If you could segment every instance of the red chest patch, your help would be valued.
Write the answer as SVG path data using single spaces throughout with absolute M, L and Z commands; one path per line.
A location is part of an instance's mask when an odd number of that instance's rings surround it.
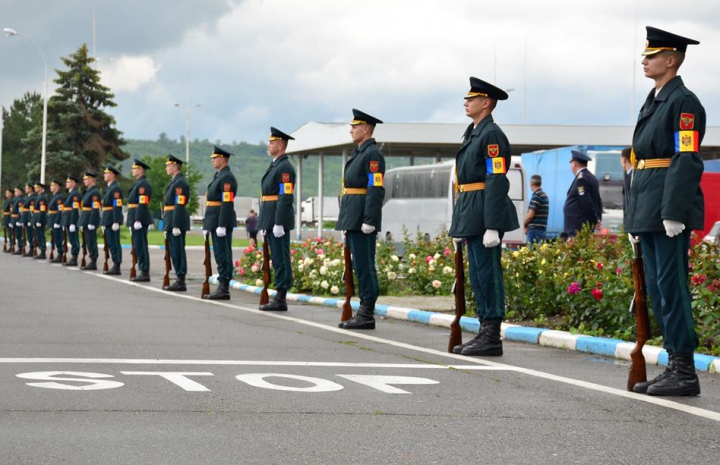
M 683 130 L 690 130 L 694 128 L 694 118 L 695 118 L 694 114 L 686 113 L 681 113 L 680 120 L 680 129 Z
M 369 170 L 374 173 L 378 171 L 379 169 L 379 161 L 370 161 L 369 166 Z
M 499 154 L 499 145 L 497 144 L 491 144 L 487 146 L 488 156 L 493 157 L 497 157 Z

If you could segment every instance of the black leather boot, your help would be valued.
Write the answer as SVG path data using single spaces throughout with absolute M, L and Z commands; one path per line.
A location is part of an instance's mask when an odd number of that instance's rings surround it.
M 28 258 L 32 258 L 35 256 L 35 252 L 34 248 L 30 248 L 24 255 L 21 256 Z
M 50 263 L 62 263 L 62 252 L 58 252 L 56 256 L 52 259 L 54 260 L 50 260 Z
M 77 255 L 73 255 L 64 265 L 65 266 L 78 266 L 77 257 Z
M 647 387 L 647 394 L 654 396 L 696 396 L 700 394 L 700 389 L 699 380 L 695 370 L 694 359 L 694 353 L 687 354 L 675 354 L 675 362 L 672 372 L 664 379 Z
M 287 290 L 278 289 L 275 296 L 266 304 L 259 307 L 260 311 L 287 311 L 288 309 L 286 300 L 286 296 Z
M 103 272 L 103 274 L 110 275 L 121 275 L 120 266 L 118 263 L 113 263 L 113 266 L 107 271 Z
M 130 281 L 135 282 L 150 282 L 150 280 L 149 271 L 140 271 L 140 272 L 135 278 L 131 278 Z
M 373 305 L 361 303 L 361 306 L 355 316 L 344 322 L 341 322 L 338 326 L 344 329 L 375 329 L 374 308 L 374 303 Z
M 87 266 L 81 267 L 81 270 L 89 270 L 87 271 L 97 270 L 97 264 L 96 260 L 91 260 L 90 262 L 85 265 Z
M 210 294 L 204 295 L 202 299 L 213 300 L 230 300 L 229 285 L 228 281 L 219 280 L 218 285 L 216 290 Z
M 668 363 L 665 371 L 654 378 L 650 380 L 643 382 L 636 383 L 633 388 L 633 391 L 637 393 L 647 393 L 649 386 L 650 386 L 663 380 L 668 377 L 673 370 L 674 366 L 674 356 L 672 352 L 668 350 Z
M 479 340 L 483 335 L 488 325 L 481 325 L 478 334 L 473 338 L 469 340 L 462 344 L 454 346 L 451 353 L 457 354 L 461 354 L 462 350 L 466 347 L 472 344 L 475 344 L 477 340 Z
M 38 255 L 34 257 L 34 259 L 39 260 L 45 260 L 47 259 L 46 252 L 41 251 Z
M 486 327 L 485 332 L 481 331 L 478 337 L 474 339 L 459 352 L 463 355 L 478 356 L 503 356 L 502 341 L 500 337 L 501 329 L 501 320 L 497 319 L 485 320 L 481 322 L 481 327 Z
M 180 292 L 187 291 L 185 280 L 185 276 L 177 275 L 175 282 L 170 285 L 164 287 L 163 289 L 167 291 Z

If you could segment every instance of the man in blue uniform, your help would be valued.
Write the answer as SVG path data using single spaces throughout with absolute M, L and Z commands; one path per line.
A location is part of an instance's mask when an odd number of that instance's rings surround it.
M 82 201 L 82 210 L 80 216 L 79 225 L 82 229 L 82 232 L 90 261 L 83 267 L 80 268 L 83 270 L 97 270 L 98 247 L 97 236 L 97 229 L 100 224 L 101 200 L 101 194 L 96 184 L 97 178 L 97 174 L 91 170 L 86 170 L 83 177 L 83 182 L 86 188 Z
M 22 255 L 25 248 L 25 229 L 22 223 L 22 212 L 25 200 L 26 200 L 22 186 L 18 185 L 14 190 L 15 194 L 13 208 L 11 215 L 11 220 L 14 224 L 14 231 L 15 235 L 16 249 L 13 255 Z
M 587 168 L 590 157 L 579 151 L 573 151 L 570 163 L 575 177 L 568 191 L 563 210 L 564 214 L 564 234 L 568 237 L 574 237 L 586 224 L 595 229 L 600 229 L 602 216 L 602 204 L 599 192 L 599 185 L 597 179 Z
M 130 279 L 134 282 L 150 282 L 149 270 L 150 264 L 147 237 L 149 225 L 153 224 L 153 220 L 149 210 L 149 205 L 152 194 L 152 188 L 145 174 L 150 167 L 142 161 L 135 159 L 132 168 L 132 175 L 136 180 L 131 189 L 128 196 L 128 206 L 127 225 L 130 229 L 131 235 L 137 258 L 138 270 L 141 272 L 135 277 Z
M 375 329 L 374 309 L 379 292 L 379 287 L 375 262 L 377 234 L 381 228 L 382 204 L 385 193 L 384 186 L 385 160 L 373 136 L 376 125 L 384 122 L 359 110 L 353 109 L 350 134 L 356 147 L 345 165 L 342 183 L 339 218 L 335 230 L 346 231 L 347 237 L 352 254 L 355 273 L 358 279 L 358 293 L 361 305 L 355 316 L 339 324 L 340 329 Z
M 168 291 L 183 292 L 187 290 L 185 279 L 187 272 L 187 261 L 185 247 L 186 232 L 190 229 L 190 217 L 187 209 L 190 193 L 190 187 L 182 171 L 182 161 L 172 155 L 168 155 L 165 167 L 167 175 L 172 178 L 165 192 L 164 205 L 164 231 L 168 240 L 169 252 L 176 277 L 175 282 L 162 288 Z
M 78 266 L 77 260 L 80 250 L 79 225 L 80 215 L 82 207 L 82 196 L 78 189 L 78 185 L 80 182 L 79 178 L 73 175 L 68 175 L 65 184 L 68 193 L 64 203 L 62 221 L 62 227 L 67 234 L 67 238 L 71 256 L 67 260 L 64 266 Z
M 214 147 L 214 151 L 211 155 L 212 164 L 216 172 L 212 181 L 208 186 L 206 194 L 206 211 L 203 223 L 204 235 L 211 234 L 214 254 L 218 272 L 218 285 L 215 291 L 202 297 L 205 299 L 214 300 L 230 300 L 229 284 L 233 274 L 232 251 L 232 233 L 237 223 L 236 214 L 234 208 L 234 199 L 237 192 L 237 181 L 229 167 L 229 158 L 232 154 L 218 147 Z
M 14 226 L 11 222 L 12 208 L 14 201 L 14 193 L 11 188 L 7 188 L 4 193 L 5 197 L 5 201 L 3 211 L 3 217 L 2 224 L 4 231 L 6 247 L 2 250 L 7 253 L 14 249 Z
M 501 243 L 504 233 L 520 228 L 517 213 L 508 195 L 509 187 L 507 172 L 510 166 L 511 154 L 509 141 L 501 129 L 494 121 L 492 113 L 499 100 L 507 100 L 508 94 L 501 89 L 475 77 L 470 77 L 470 89 L 464 98 L 466 115 L 473 120 L 463 135 L 463 141 L 455 160 L 455 188 L 457 195 L 449 236 L 453 237 L 455 245 L 464 239 L 467 243 L 470 281 L 477 304 L 477 312 L 480 323 L 480 331 L 475 338 L 452 349 L 455 354 L 479 356 L 502 356 L 503 350 L 500 335 L 502 322 L 505 316 L 505 297 L 501 261 Z
M 699 151 L 706 127 L 705 110 L 696 96 L 686 88 L 678 71 L 685 58 L 686 47 L 700 42 L 648 26 L 646 46 L 642 63 L 645 75 L 655 83 L 640 111 L 633 138 L 631 159 L 635 166 L 625 218 L 625 228 L 630 234 L 631 242 L 639 240 L 643 255 L 647 289 L 654 314 L 663 336 L 663 345 L 670 357 L 666 371 L 652 380 L 634 385 L 635 392 L 664 396 L 694 396 L 700 394 L 700 387 L 694 364 L 694 352 L 699 343 L 695 329 L 688 280 L 688 254 L 691 230 L 702 229 L 704 221 L 704 201 L 700 183 L 704 166 Z
M 107 184 L 107 188 L 102 201 L 102 214 L 101 223 L 106 242 L 113 264 L 112 268 L 108 269 L 104 274 L 111 275 L 121 275 L 120 266 L 122 262 L 122 251 L 120 241 L 120 225 L 123 224 L 123 198 L 122 191 L 117 181 L 120 174 L 118 170 L 111 165 L 107 165 L 104 171 L 104 180 Z
M 26 196 L 21 213 L 21 222 L 25 231 L 25 237 L 27 245 L 24 257 L 34 257 L 35 253 L 35 244 L 36 238 L 34 232 L 34 223 L 31 221 L 34 214 L 36 196 L 33 183 L 26 183 L 25 188 L 25 192 Z
M 61 183 L 58 179 L 53 179 L 50 184 L 50 189 L 52 196 L 48 204 L 48 226 L 51 228 L 52 242 L 57 253 L 51 263 L 61 263 L 64 246 L 64 238 L 62 228 L 62 219 L 65 197 L 61 190 Z
M 33 258 L 38 259 L 47 259 L 46 252 L 45 228 L 47 223 L 48 209 L 48 200 L 44 184 L 40 182 L 36 182 L 34 188 L 36 196 L 34 212 L 31 221 L 33 223 L 34 229 L 36 247 L 38 250 L 38 254 Z
M 271 133 L 268 140 L 268 153 L 273 159 L 262 179 L 261 188 L 261 202 L 258 228 L 264 231 L 269 243 L 275 277 L 276 294 L 270 302 L 258 308 L 264 311 L 287 311 L 286 295 L 288 290 L 292 287 L 292 271 L 290 257 L 290 231 L 294 229 L 295 216 L 294 211 L 294 189 L 296 178 L 294 167 L 285 153 L 289 140 L 294 140 L 294 138 L 271 126 Z

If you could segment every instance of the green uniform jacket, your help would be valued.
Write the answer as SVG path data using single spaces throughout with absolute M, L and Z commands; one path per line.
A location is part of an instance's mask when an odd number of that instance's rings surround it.
M 152 196 L 152 187 L 144 174 L 134 183 L 128 195 L 128 205 L 127 226 L 132 227 L 135 221 L 140 221 L 143 226 L 148 226 L 154 223 L 148 207 Z
M 34 212 L 34 207 L 36 198 L 36 194 L 31 194 L 25 198 L 20 219 L 24 226 L 34 227 L 34 223 L 31 224 L 32 216 Z
M 102 203 L 103 209 L 101 219 L 101 226 L 110 227 L 115 223 L 122 225 L 123 223 L 123 214 L 122 210 L 123 202 L 123 196 L 122 191 L 117 182 L 113 182 L 107 189 L 103 197 Z
M 62 226 L 67 228 L 71 225 L 78 225 L 82 206 L 82 196 L 76 187 L 68 193 L 64 203 L 64 212 L 62 218 Z
M 165 192 L 164 206 L 172 206 L 173 210 L 168 210 L 164 209 L 164 231 L 170 232 L 173 228 L 177 228 L 182 231 L 186 231 L 190 230 L 190 217 L 187 209 L 187 205 L 189 201 L 190 189 L 189 184 L 181 171 L 171 181 Z
M 101 194 L 96 185 L 92 185 L 85 193 L 82 200 L 82 211 L 80 215 L 79 226 L 86 227 L 92 224 L 97 228 L 100 224 L 101 200 Z
M 207 188 L 206 197 L 206 210 L 205 217 L 203 223 L 203 229 L 207 231 L 212 231 L 218 227 L 235 228 L 237 224 L 236 214 L 234 208 L 234 200 L 237 190 L 237 182 L 235 177 L 228 166 L 216 173 L 214 178 Z M 207 202 L 220 202 L 221 206 L 209 206 Z
M 261 186 L 261 196 L 278 196 L 278 201 L 261 201 L 260 208 L 258 229 L 271 231 L 274 225 L 282 225 L 286 231 L 294 229 L 295 225 L 294 202 L 294 191 L 296 179 L 296 174 L 294 168 L 287 155 L 283 154 L 271 163 L 262 179 Z
M 38 222 L 44 227 L 47 223 L 48 203 L 48 199 L 46 193 L 41 193 L 36 196 L 34 213 L 31 221 L 34 227 Z
M 16 223 L 18 222 L 22 222 L 21 217 L 22 219 L 22 211 L 26 198 L 24 195 L 19 197 L 15 197 L 12 209 L 11 219 Z
M 465 237 L 483 234 L 486 229 L 493 229 L 503 233 L 519 228 L 517 212 L 509 196 L 509 182 L 506 175 L 511 163 L 511 151 L 508 139 L 498 125 L 494 123 L 492 115 L 488 115 L 474 129 L 472 122 L 466 129 L 461 147 L 456 157 L 456 184 L 485 183 L 485 189 L 459 193 L 454 207 L 451 227 L 449 233 L 450 237 Z
M 633 138 L 633 148 L 638 168 L 634 170 L 625 218 L 625 231 L 632 233 L 665 231 L 662 220 L 675 220 L 683 223 L 688 230 L 702 229 L 704 225 L 704 202 L 700 182 L 704 167 L 699 148 L 705 133 L 706 121 L 705 111 L 696 96 L 684 86 L 682 79 L 678 76 L 667 82 L 656 98 L 653 89 L 641 109 Z M 669 168 L 640 169 L 645 160 L 669 158 L 671 163 Z
M 382 207 L 385 194 L 384 184 L 385 170 L 385 160 L 373 137 L 355 149 L 346 164 L 342 183 L 344 188 L 360 188 L 367 189 L 367 194 L 351 194 L 341 195 L 340 202 L 340 210 L 336 230 L 360 230 L 363 223 L 374 226 L 377 232 L 381 231 Z
M 12 208 L 14 204 L 14 198 L 9 198 L 11 199 L 6 199 L 3 209 L 3 218 L 2 225 L 3 227 L 7 227 L 9 225 L 11 217 L 12 212 Z
M 64 206 L 64 201 L 65 197 L 62 193 L 58 192 L 49 200 L 48 206 L 48 210 L 49 226 L 53 226 L 55 224 L 61 225 Z

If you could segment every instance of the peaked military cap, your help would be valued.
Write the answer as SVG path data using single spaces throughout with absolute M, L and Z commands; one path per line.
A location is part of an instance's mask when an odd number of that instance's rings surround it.
M 104 171 L 106 173 L 111 172 L 118 176 L 120 175 L 120 172 L 114 167 L 110 165 L 107 165 Z
M 34 187 L 42 187 L 44 190 L 46 187 L 46 185 L 44 183 L 37 181 L 34 185 Z
M 23 191 L 24 190 L 22 186 L 20 185 L 16 185 L 15 188 L 15 190 L 18 190 Z
M 655 28 L 650 26 L 646 26 L 647 33 L 645 51 L 641 54 L 645 56 L 653 55 L 662 51 L 671 51 L 686 52 L 687 46 L 690 45 L 696 45 L 700 43 L 699 41 L 681 36 Z
M 29 188 L 33 189 L 35 184 L 36 183 L 29 182 L 27 184 L 26 182 L 25 188 Z
M 295 140 L 293 137 L 288 135 L 274 127 L 270 127 L 271 133 L 268 139 L 269 141 L 278 140 L 284 140 L 286 141 L 291 140 Z
M 61 181 L 56 178 L 53 178 L 50 184 L 53 185 L 62 186 Z
M 93 178 L 97 178 L 97 173 L 94 172 L 90 170 L 85 170 L 84 172 L 83 181 L 84 179 Z
M 141 168 L 146 170 L 150 169 L 150 166 L 138 159 L 134 159 L 134 164 L 133 162 L 132 168 Z
M 214 145 L 214 149 L 211 155 L 211 158 L 215 158 L 220 157 L 229 158 L 232 154 Z
M 572 156 L 570 161 L 575 160 L 581 161 L 586 163 L 590 161 L 591 159 L 589 156 L 582 152 L 574 150 L 572 150 L 571 153 Z
M 376 126 L 378 124 L 382 124 L 382 121 L 368 114 L 356 109 L 352 109 L 353 115 L 353 119 L 350 124 L 352 125 L 367 124 L 372 126 Z
M 489 83 L 475 77 L 470 77 L 470 89 L 464 98 L 467 99 L 481 96 L 499 100 L 505 100 L 508 98 L 508 94 L 503 90 Z
M 167 157 L 166 165 L 173 164 L 183 165 L 183 161 L 170 154 Z
M 68 182 L 72 181 L 77 183 L 81 182 L 80 181 L 79 177 L 72 175 L 69 174 L 66 179 L 66 182 Z

